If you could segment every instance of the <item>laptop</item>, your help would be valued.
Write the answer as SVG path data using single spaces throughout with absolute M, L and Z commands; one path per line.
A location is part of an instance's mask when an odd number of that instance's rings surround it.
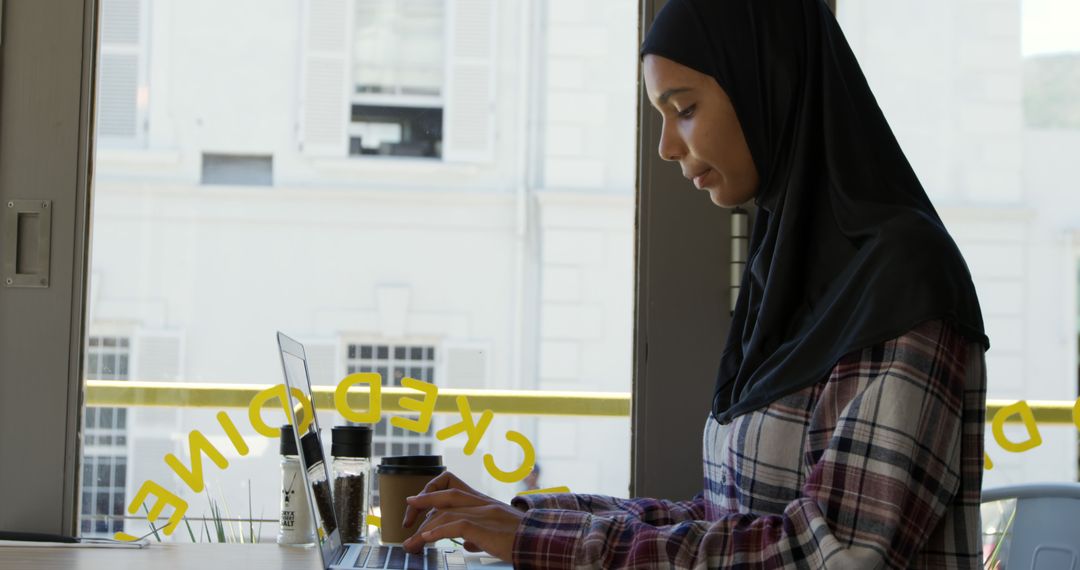
M 318 552 L 325 570 L 338 570 L 358 568 L 378 568 L 412 570 L 465 570 L 482 568 L 492 570 L 510 569 L 513 565 L 483 553 L 471 553 L 461 549 L 427 547 L 418 554 L 409 554 L 399 545 L 364 543 L 342 544 L 340 537 L 334 508 L 326 508 L 326 521 L 317 505 L 314 486 L 306 468 L 301 468 L 301 472 L 316 528 Z M 291 425 L 297 426 L 297 410 L 301 409 L 294 390 L 304 395 L 315 410 L 305 350 L 302 344 L 278 331 L 277 335 L 288 397 L 287 409 Z M 323 481 L 330 481 L 329 471 L 319 452 L 306 453 L 305 448 L 312 451 L 324 449 L 321 440 L 317 414 L 313 414 L 312 421 L 303 435 L 298 428 L 293 430 L 303 466 L 309 465 L 309 454 L 322 471 Z M 323 485 L 322 491 L 330 494 L 332 485 Z

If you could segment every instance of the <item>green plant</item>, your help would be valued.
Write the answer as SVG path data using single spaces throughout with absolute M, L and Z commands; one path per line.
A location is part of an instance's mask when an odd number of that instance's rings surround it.
M 249 479 L 248 484 L 248 515 L 246 519 L 232 518 L 227 502 L 223 500 L 219 502 L 212 497 L 209 489 L 204 490 L 209 510 L 209 519 L 205 516 L 198 520 L 202 520 L 202 530 L 197 538 L 187 517 L 183 519 L 192 543 L 205 541 L 211 543 L 255 543 L 261 535 L 262 523 L 262 512 L 257 520 L 253 515 L 253 503 L 251 491 L 251 483 Z M 220 489 L 219 495 L 224 496 Z

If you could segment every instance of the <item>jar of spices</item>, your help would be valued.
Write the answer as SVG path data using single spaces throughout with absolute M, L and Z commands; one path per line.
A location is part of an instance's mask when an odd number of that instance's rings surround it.
M 304 461 L 316 506 L 319 520 L 315 521 L 318 526 L 321 522 L 318 539 L 321 545 L 337 528 L 334 512 L 334 504 L 320 440 L 314 432 L 308 432 L 301 439 Z
M 311 512 L 307 494 L 304 488 L 299 456 L 293 431 L 291 425 L 283 425 L 281 429 L 279 446 L 281 458 L 281 493 L 280 497 L 281 509 L 279 531 L 276 543 L 283 545 L 314 545 L 314 533 L 311 521 Z
M 336 426 L 332 430 L 332 445 L 331 449 L 335 505 L 342 543 L 353 543 L 360 542 L 367 538 L 368 530 L 366 519 L 370 506 L 371 490 L 371 452 L 372 430 L 370 426 L 350 426 Z

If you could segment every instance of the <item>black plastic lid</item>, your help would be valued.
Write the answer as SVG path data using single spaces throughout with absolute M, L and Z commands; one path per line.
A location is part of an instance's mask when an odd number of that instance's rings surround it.
M 301 437 L 301 443 L 305 456 L 305 468 L 309 469 L 313 466 L 323 461 L 324 457 L 321 445 L 321 440 L 317 437 L 315 432 L 310 432 Z
M 297 448 L 294 432 L 291 424 L 286 424 L 281 426 L 280 431 L 280 438 L 279 451 L 281 455 L 295 456 L 299 455 Z
M 446 467 L 442 463 L 442 457 L 438 455 L 414 455 L 412 456 L 405 456 L 383 457 L 381 462 L 377 469 L 379 474 L 412 474 L 437 475 L 445 471 Z
M 372 428 L 369 426 L 337 426 L 332 428 L 332 438 L 331 455 L 335 457 L 348 457 L 371 458 Z

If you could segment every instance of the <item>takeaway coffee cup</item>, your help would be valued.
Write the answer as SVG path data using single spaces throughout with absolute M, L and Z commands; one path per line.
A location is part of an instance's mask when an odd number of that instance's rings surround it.
M 383 457 L 377 469 L 380 489 L 381 520 L 380 529 L 382 542 L 393 544 L 400 543 L 411 537 L 420 526 L 421 521 L 414 522 L 412 528 L 403 528 L 402 523 L 407 505 L 406 498 L 421 493 L 428 482 L 446 470 L 440 455 L 416 455 L 412 456 Z

